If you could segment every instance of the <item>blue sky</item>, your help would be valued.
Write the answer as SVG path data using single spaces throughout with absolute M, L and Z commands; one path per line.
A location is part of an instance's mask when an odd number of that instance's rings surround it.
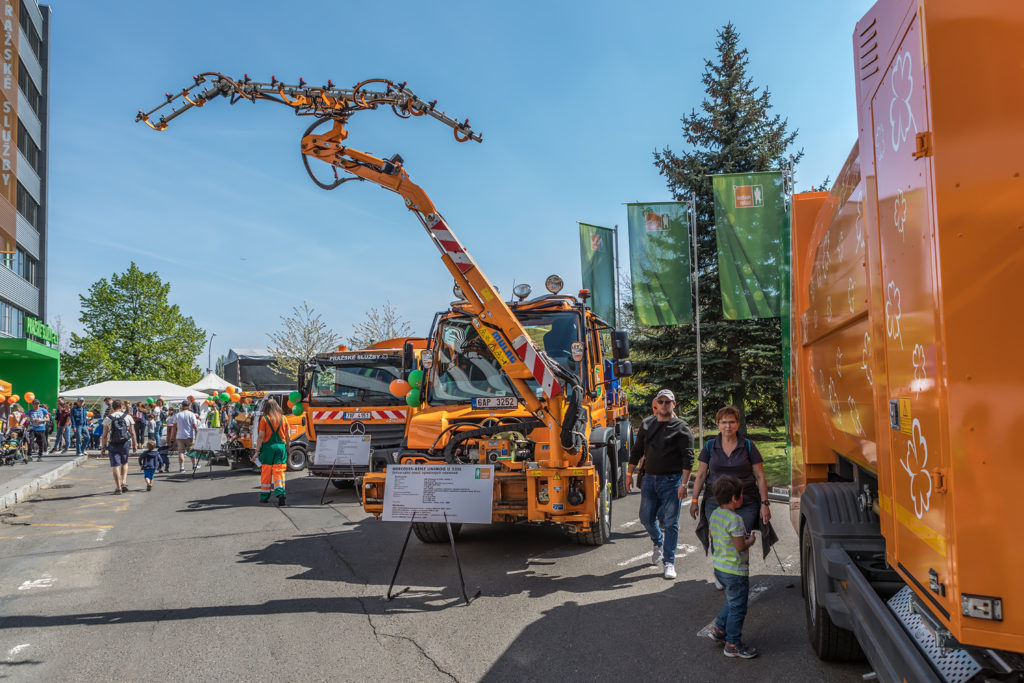
M 169 4 L 53 0 L 51 39 L 49 278 L 48 318 L 80 331 L 78 297 L 95 280 L 125 270 L 131 261 L 171 282 L 171 300 L 215 337 L 213 357 L 233 347 L 261 347 L 291 307 L 307 301 L 343 336 L 372 308 L 388 300 L 424 335 L 434 312 L 450 302 L 452 281 L 432 244 L 397 196 L 368 183 L 350 183 L 328 193 L 312 185 L 304 172 L 297 146 L 307 123 L 282 105 L 216 102 L 185 114 L 161 134 L 133 121 L 136 110 L 151 108 L 203 70 L 256 78 L 351 85 L 368 77 L 398 80 L 484 134 L 484 144 L 454 142 L 449 129 L 427 118 L 400 120 L 388 110 L 358 114 L 350 123 L 350 145 L 381 156 L 400 153 L 413 180 L 425 189 L 486 273 L 507 297 L 514 281 L 531 283 L 538 292 L 548 274 L 561 273 L 570 292 L 580 287 L 577 221 L 620 227 L 620 255 L 626 264 L 625 202 L 671 199 L 651 160 L 653 149 L 683 149 L 679 119 L 704 98 L 700 78 L 704 59 L 712 56 L 718 27 L 732 20 L 749 52 L 749 73 L 757 85 L 771 90 L 775 111 L 787 118 L 806 154 L 796 173 L 800 191 L 837 173 L 856 137 L 852 45 L 853 25 L 873 3 L 863 0 L 780 2 L 516 2 L 177 2 Z

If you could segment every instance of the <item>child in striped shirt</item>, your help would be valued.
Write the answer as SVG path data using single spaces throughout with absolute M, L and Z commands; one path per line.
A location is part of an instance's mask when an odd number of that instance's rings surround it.
M 716 642 L 724 643 L 724 656 L 749 659 L 757 656 L 757 650 L 742 643 L 741 637 L 744 620 L 747 612 L 749 581 L 748 548 L 754 544 L 755 536 L 753 532 L 747 535 L 742 518 L 734 511 L 743 504 L 743 485 L 737 478 L 730 476 L 721 476 L 713 483 L 712 492 L 719 506 L 708 518 L 712 540 L 714 573 L 716 578 L 724 587 L 726 602 L 718 616 L 709 637 Z

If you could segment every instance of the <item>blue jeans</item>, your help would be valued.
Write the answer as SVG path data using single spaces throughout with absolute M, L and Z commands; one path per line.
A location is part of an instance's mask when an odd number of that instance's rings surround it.
M 76 439 L 76 455 L 82 455 L 89 444 L 90 437 L 88 433 L 88 427 L 83 425 L 74 428 Z
M 62 428 L 58 428 L 54 445 L 52 449 L 53 453 L 57 451 L 63 446 L 64 451 L 71 447 L 71 426 L 69 424 Z
M 737 575 L 724 572 L 716 569 L 714 573 L 716 578 L 724 587 L 726 602 L 715 621 L 715 626 L 726 634 L 726 642 L 735 645 L 740 643 L 743 625 L 747 611 L 749 583 L 749 577 L 745 575 Z
M 648 533 L 655 546 L 663 547 L 664 563 L 674 563 L 678 537 L 678 521 L 680 510 L 678 491 L 682 478 L 681 474 L 657 475 L 645 474 L 641 484 L 641 500 L 639 512 L 640 521 Z

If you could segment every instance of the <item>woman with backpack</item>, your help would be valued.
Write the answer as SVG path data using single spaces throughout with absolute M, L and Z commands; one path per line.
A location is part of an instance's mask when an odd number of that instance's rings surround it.
M 264 413 L 260 416 L 256 442 L 253 447 L 258 454 L 261 465 L 261 484 L 260 503 L 268 503 L 272 492 L 277 498 L 279 507 L 286 506 L 285 489 L 285 472 L 287 465 L 287 453 L 289 440 L 287 423 L 284 418 L 280 404 L 275 400 L 265 401 Z

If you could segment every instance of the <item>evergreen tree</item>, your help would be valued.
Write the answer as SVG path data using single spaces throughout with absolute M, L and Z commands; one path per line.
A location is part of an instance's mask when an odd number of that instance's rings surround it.
M 81 313 L 79 320 L 85 331 L 84 336 L 72 333 L 69 352 L 61 354 L 62 387 L 69 388 L 111 380 L 163 380 L 186 386 L 200 380 L 202 373 L 195 361 L 206 344 L 206 333 L 177 307 L 168 303 L 170 285 L 163 283 L 158 274 L 142 272 L 133 261 L 128 270 L 99 280 L 91 286 L 87 295 L 80 295 Z
M 678 153 L 667 147 L 654 153 L 654 162 L 677 201 L 695 196 L 697 225 L 700 315 L 705 425 L 712 426 L 716 409 L 730 403 L 740 408 L 751 422 L 773 425 L 782 422 L 783 393 L 780 320 L 774 319 L 736 321 L 724 320 L 719 283 L 713 200 L 710 174 L 780 170 L 788 163 L 788 152 L 797 134 L 787 130 L 787 121 L 772 113 L 769 90 L 758 90 L 747 75 L 747 51 L 739 47 L 739 34 L 730 22 L 718 31 L 717 60 L 706 60 L 702 78 L 706 95 L 699 108 L 681 119 L 686 150 Z M 632 344 L 638 353 L 634 365 L 638 378 L 648 389 L 641 412 L 647 413 L 646 404 L 660 385 L 674 388 L 684 416 L 693 424 L 696 419 L 697 380 L 694 326 L 638 327 Z

